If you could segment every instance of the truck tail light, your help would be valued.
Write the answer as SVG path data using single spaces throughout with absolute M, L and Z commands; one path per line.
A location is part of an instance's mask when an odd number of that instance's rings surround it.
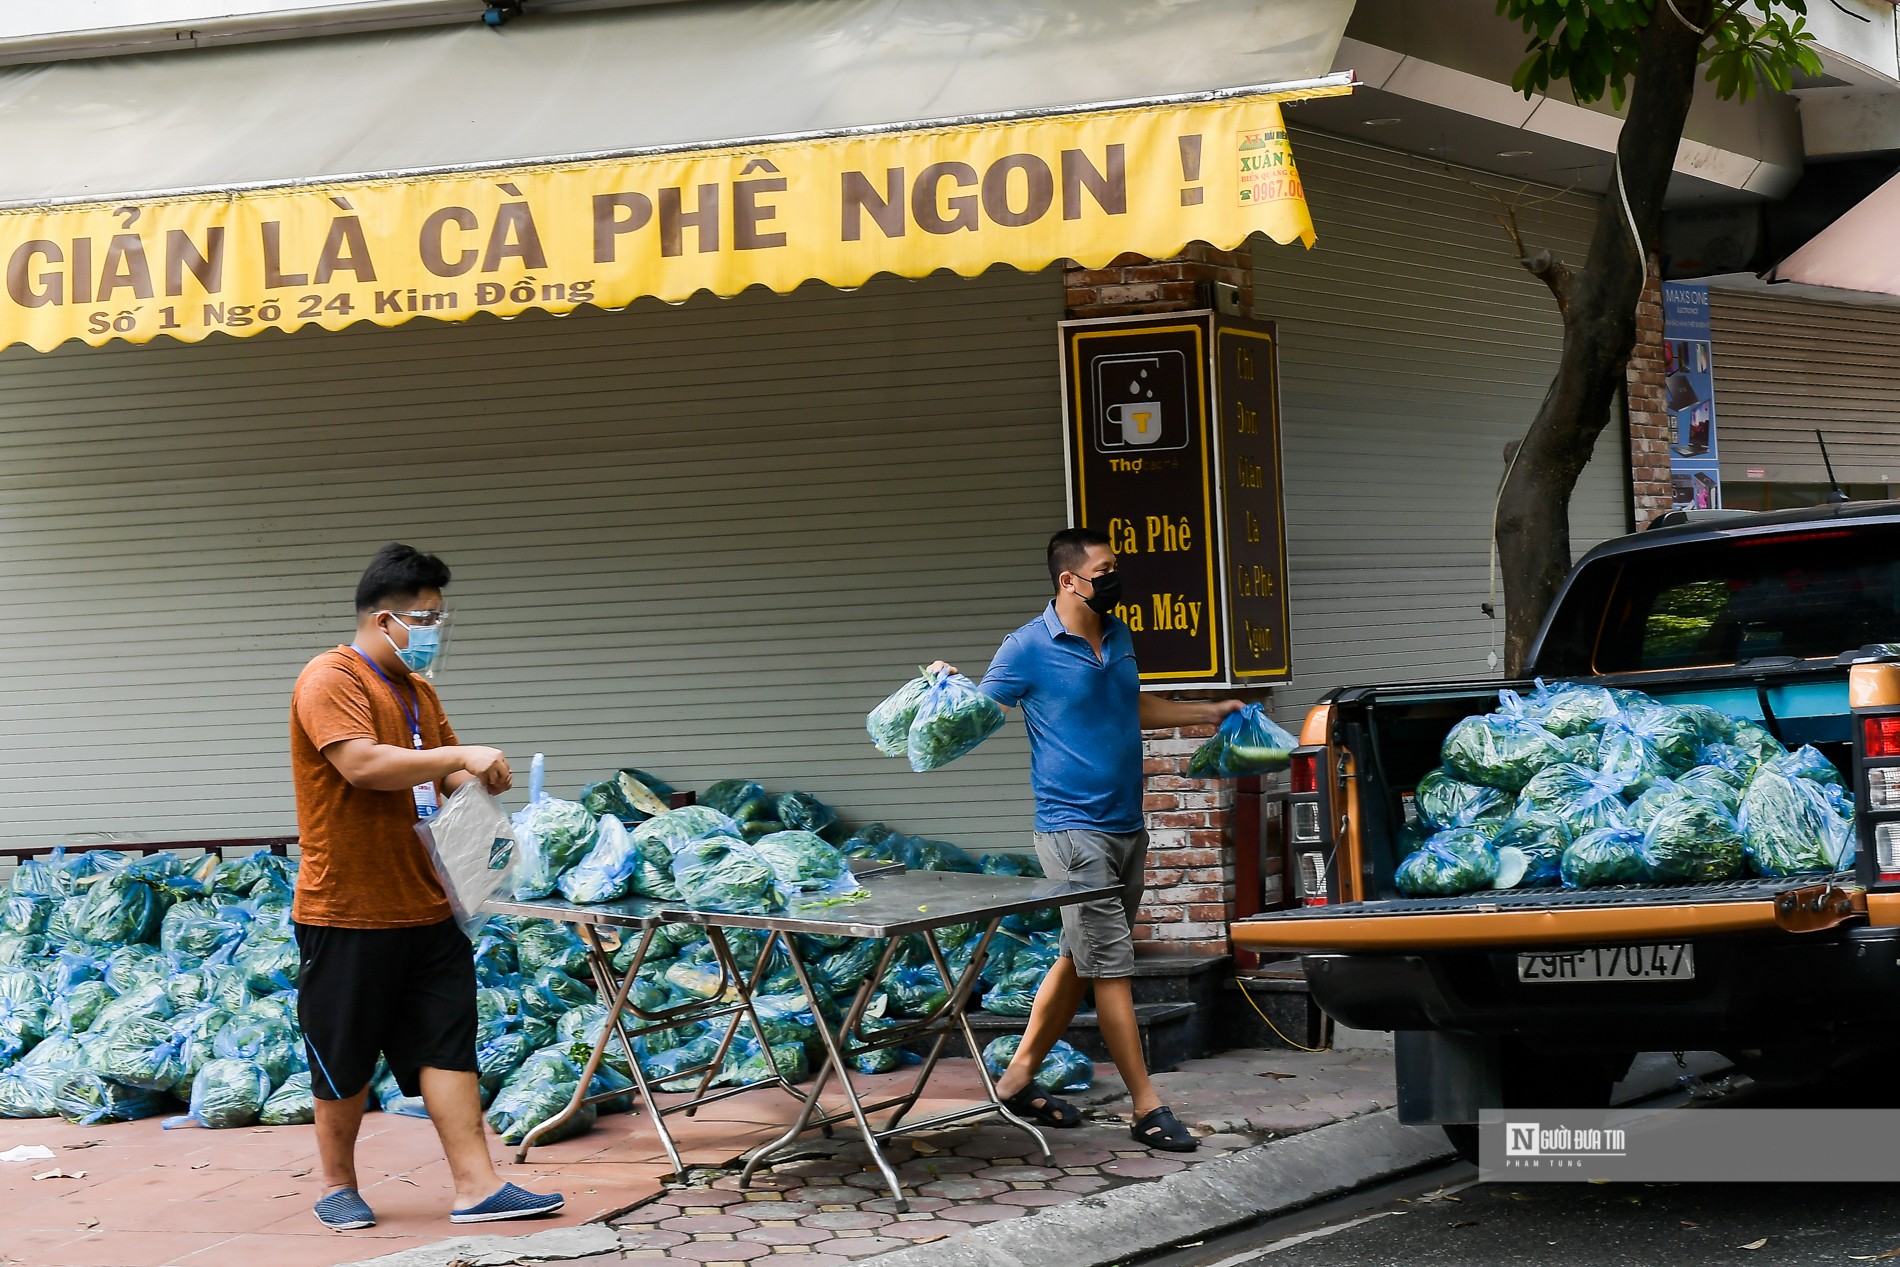
M 1296 846 L 1318 844 L 1321 840 L 1319 806 L 1316 801 L 1293 802 L 1290 807 L 1289 834 L 1291 840 Z
M 1324 853 L 1317 851 L 1307 851 L 1299 854 L 1297 879 L 1301 901 L 1305 907 L 1328 905 L 1326 862 Z
M 1880 879 L 1884 882 L 1900 882 L 1900 821 L 1877 824 L 1874 831 L 1875 860 Z
M 1900 811 L 1900 766 L 1874 767 L 1866 771 L 1866 805 L 1869 810 L 1877 812 Z
M 1295 794 L 1312 793 L 1317 791 L 1317 769 L 1318 753 L 1300 752 L 1291 757 L 1289 772 L 1290 778 L 1290 791 Z
M 1871 716 L 1863 718 L 1864 755 L 1869 758 L 1889 758 L 1900 757 L 1900 715 Z

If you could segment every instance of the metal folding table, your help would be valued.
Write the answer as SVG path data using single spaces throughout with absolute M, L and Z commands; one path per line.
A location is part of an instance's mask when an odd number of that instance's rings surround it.
M 796 903 L 778 914 L 757 915 L 695 910 L 677 902 L 636 899 L 590 907 L 553 900 L 490 903 L 490 911 L 575 923 L 585 941 L 600 997 L 612 1003 L 570 1105 L 525 1136 L 516 1158 L 522 1160 L 534 1142 L 570 1119 L 591 1098 L 587 1091 L 610 1042 L 618 1038 L 675 1172 L 684 1167 L 663 1119 L 760 1086 L 773 1086 L 800 1100 L 800 1109 L 788 1130 L 747 1157 L 741 1183 L 806 1132 L 849 1122 L 859 1130 L 900 1211 L 909 1208 L 901 1186 L 880 1145 L 884 1139 L 994 1114 L 1031 1135 L 1047 1160 L 1052 1155 L 1042 1134 L 1003 1105 L 980 1058 L 976 1060 L 985 1100 L 908 1125 L 903 1120 L 920 1098 L 952 1037 L 961 1036 L 974 1057 L 982 1050 L 965 1016 L 985 954 L 1004 917 L 1109 896 L 1114 889 L 1030 878 L 891 869 L 858 873 L 867 894 L 857 900 Z M 629 997 L 657 927 L 672 922 L 704 927 L 722 976 L 716 998 L 650 1013 L 635 1006 Z M 797 1087 L 779 1072 L 752 1004 L 753 993 L 770 965 L 775 947 L 782 947 L 811 1007 L 825 1056 L 806 1088 Z M 683 1102 L 661 1107 L 635 1053 L 634 1037 L 662 1029 L 720 1017 L 731 1019 L 710 1064 L 669 1075 L 668 1081 L 699 1076 L 699 1088 Z M 876 967 L 861 983 L 835 1029 L 818 1005 L 811 972 L 793 933 L 884 940 Z M 887 1018 L 874 1030 L 862 1029 L 867 1010 L 904 938 L 919 936 L 948 994 L 925 1018 Z M 926 1049 L 909 1090 L 871 1103 L 863 1100 L 852 1081 L 849 1058 L 898 1045 Z M 739 1086 L 710 1089 L 743 1018 L 765 1051 L 773 1076 Z M 983 929 L 961 973 L 953 973 L 936 936 L 946 927 L 979 923 Z M 723 929 L 753 929 L 767 934 L 757 965 L 749 975 L 735 962 Z M 607 926 L 641 938 L 625 971 L 616 972 L 598 931 Z M 843 1110 L 824 1110 L 819 1098 L 835 1074 L 847 1103 Z M 873 1125 L 870 1115 L 893 1110 L 882 1129 Z

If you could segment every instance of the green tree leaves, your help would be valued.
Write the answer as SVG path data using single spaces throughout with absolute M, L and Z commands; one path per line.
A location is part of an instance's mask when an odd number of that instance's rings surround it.
M 1608 97 L 1614 108 L 1622 108 L 1635 72 L 1640 34 L 1651 21 L 1680 21 L 1698 25 L 1704 36 L 1700 59 L 1707 67 L 1706 76 L 1722 99 L 1748 100 L 1764 87 L 1789 90 L 1797 73 L 1819 75 L 1822 67 L 1806 24 L 1807 0 L 1498 0 L 1498 13 L 1519 22 L 1528 35 L 1527 56 L 1512 77 L 1512 86 L 1527 96 L 1548 92 L 1553 84 L 1566 83 L 1575 101 L 1585 105 Z

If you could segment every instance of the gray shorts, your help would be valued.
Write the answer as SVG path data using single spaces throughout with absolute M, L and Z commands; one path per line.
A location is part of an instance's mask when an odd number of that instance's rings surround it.
M 1087 980 L 1132 977 L 1135 966 L 1133 931 L 1143 891 L 1148 837 L 1146 830 L 1121 835 L 1085 829 L 1034 834 L 1034 849 L 1049 878 L 1072 880 L 1092 886 L 1118 885 L 1120 893 L 1106 898 L 1062 907 L 1062 953 L 1072 957 L 1077 975 Z

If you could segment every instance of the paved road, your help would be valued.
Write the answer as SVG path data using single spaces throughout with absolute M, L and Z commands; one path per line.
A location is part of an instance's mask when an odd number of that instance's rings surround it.
M 1535 1184 L 1479 1184 L 1474 1167 L 1455 1165 L 1156 1259 L 1150 1267 L 1413 1267 L 1423 1264 L 1521 1264 L 1525 1267 L 1710 1267 L 1745 1263 L 1746 1267 L 1851 1266 L 1857 1260 L 1900 1264 L 1900 1193 L 1893 1185 Z M 1866 1103 L 1864 1082 L 1743 1096 L 1754 1105 L 1840 1107 Z

